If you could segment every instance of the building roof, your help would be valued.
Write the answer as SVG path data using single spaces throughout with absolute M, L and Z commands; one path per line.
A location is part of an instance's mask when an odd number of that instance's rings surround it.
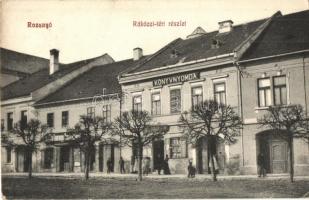
M 14 73 L 14 74 L 18 73 L 31 74 L 45 68 L 49 68 L 49 60 L 47 59 L 36 56 L 31 55 L 22 53 L 7 49 L 3 48 L 0 48 L 1 72 L 2 73 Z
M 85 65 L 93 61 L 98 58 L 102 57 L 102 56 L 98 56 L 100 57 L 97 57 L 72 63 L 68 64 L 60 64 L 59 66 L 59 70 L 54 73 L 55 74 L 49 75 L 49 68 L 44 68 L 18 81 L 12 83 L 2 88 L 1 89 L 1 100 L 5 100 L 19 97 L 28 96 L 34 91 L 46 85 L 47 84 L 52 82 L 75 70 L 76 69 Z
M 279 17 L 274 18 L 270 24 L 266 29 L 260 36 L 251 46 L 246 52 L 243 56 L 241 60 L 245 60 L 276 55 L 293 52 L 305 50 L 309 50 L 309 10 L 299 12 L 290 14 Z
M 220 33 L 217 31 L 210 32 L 197 37 L 185 39 L 178 38 L 161 49 L 157 52 L 150 58 L 139 66 L 128 72 L 128 74 L 138 72 L 146 71 L 151 70 L 165 66 L 172 65 L 179 63 L 183 63 L 196 60 L 217 56 L 230 53 L 233 53 L 234 49 L 239 45 L 253 33 L 258 27 L 264 23 L 267 19 L 260 20 L 244 24 L 234 26 L 232 31 L 227 33 Z
M 67 101 L 94 97 L 95 95 L 102 94 L 103 87 L 107 89 L 105 94 L 113 94 L 121 92 L 121 87 L 118 81 L 118 75 L 123 71 L 137 64 L 146 58 L 145 56 L 137 61 L 133 61 L 133 59 L 130 59 L 112 63 L 98 66 L 94 67 L 90 70 L 74 79 L 55 92 L 49 95 L 40 101 L 36 102 L 36 105 L 44 104 L 55 103 L 63 101 Z

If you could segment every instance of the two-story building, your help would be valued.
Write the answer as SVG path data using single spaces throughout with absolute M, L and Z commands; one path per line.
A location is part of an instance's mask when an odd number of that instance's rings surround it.
M 217 149 L 217 156 L 220 172 L 252 174 L 257 174 L 257 154 L 262 151 L 267 155 L 268 173 L 286 173 L 288 169 L 287 144 L 272 135 L 271 131 L 261 129 L 257 121 L 268 105 L 291 104 L 302 104 L 307 111 L 308 107 L 308 58 L 309 40 L 308 35 L 309 11 L 303 11 L 283 16 L 278 12 L 269 18 L 234 26 L 231 20 L 220 22 L 218 31 L 208 33 L 199 27 L 185 39 L 176 39 L 152 55 L 147 61 L 120 75 L 119 79 L 123 92 L 128 94 L 125 109 L 147 110 L 152 114 L 156 122 L 170 126 L 170 132 L 160 140 L 154 142 L 144 152 L 153 159 L 153 169 L 157 168 L 158 163 L 168 154 L 170 158 L 169 163 L 172 173 L 185 173 L 188 160 L 192 160 L 199 173 L 209 172 L 206 144 L 204 140 L 199 141 L 197 145 L 193 146 L 187 142 L 178 126 L 180 114 L 203 100 L 212 99 L 232 106 L 244 122 L 244 128 L 237 138 L 238 142 L 232 145 L 220 144 Z M 308 144 L 296 138 L 294 150 L 296 174 L 308 173 L 309 160 Z
M 33 107 L 34 103 L 42 99 L 61 88 L 65 84 L 89 70 L 95 66 L 114 62 L 114 60 L 107 54 L 97 57 L 68 64 L 63 64 L 59 63 L 59 51 L 53 48 L 50 52 L 50 58 L 49 67 L 42 67 L 42 69 L 34 73 L 8 85 L 2 88 L 1 89 L 1 133 L 2 135 L 6 134 L 13 138 L 15 141 L 19 138 L 14 137 L 11 132 L 15 123 L 19 122 L 26 123 L 29 119 L 38 117 L 38 111 Z M 7 146 L 3 143 L 1 148 L 2 168 L 2 172 L 10 172 L 15 171 L 19 172 L 28 171 L 28 165 L 29 159 L 22 145 L 12 149 L 11 147 Z M 38 169 L 40 161 L 38 155 L 32 155 L 34 171 Z
M 84 167 L 84 156 L 79 147 L 71 144 L 65 134 L 68 128 L 73 128 L 79 121 L 81 115 L 99 116 L 108 122 L 112 122 L 115 118 L 119 116 L 125 97 L 122 97 L 121 88 L 117 78 L 119 73 L 137 64 L 146 58 L 140 54 L 136 54 L 138 50 L 134 50 L 134 58 L 108 64 L 95 66 L 90 70 L 79 76 L 55 92 L 36 102 L 34 106 L 38 114 L 38 119 L 43 122 L 48 124 L 54 134 L 51 142 L 41 148 L 41 161 L 42 159 L 41 171 L 58 172 L 82 172 Z M 96 142 L 95 150 L 91 155 L 90 171 L 95 172 L 107 172 L 107 161 L 110 157 L 112 164 L 111 172 L 119 172 L 119 160 L 121 155 L 125 162 L 125 168 L 126 172 L 130 172 L 131 148 L 123 146 L 119 144 L 119 138 L 108 136 L 104 140 Z

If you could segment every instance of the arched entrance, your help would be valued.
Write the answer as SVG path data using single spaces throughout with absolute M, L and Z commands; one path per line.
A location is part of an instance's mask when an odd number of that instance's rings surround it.
M 264 131 L 256 135 L 257 149 L 257 153 L 256 158 L 260 152 L 261 153 L 265 156 L 266 168 L 266 172 L 269 173 L 275 174 L 286 173 L 288 172 L 288 145 L 287 141 L 282 138 L 279 134 L 274 133 L 274 131 L 268 130 L 269 131 Z

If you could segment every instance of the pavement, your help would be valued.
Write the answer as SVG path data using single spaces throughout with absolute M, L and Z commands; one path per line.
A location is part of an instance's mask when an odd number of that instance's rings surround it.
M 217 180 L 223 180 L 227 179 L 231 180 L 235 180 L 258 179 L 273 180 L 280 179 L 289 179 L 289 174 L 268 174 L 266 177 L 260 178 L 256 175 L 220 175 L 221 174 L 217 175 Z M 66 178 L 83 177 L 85 173 L 68 173 L 64 172 L 50 173 L 40 172 L 42 173 L 33 173 L 34 178 L 35 177 L 61 177 Z M 95 173 L 90 173 L 90 177 L 94 177 L 117 178 L 137 178 L 137 174 L 126 174 L 112 173 L 108 174 L 103 172 L 97 172 Z M 147 175 L 149 176 L 143 175 L 143 178 L 150 179 L 175 179 L 173 178 L 180 179 L 188 179 L 186 174 L 181 174 L 163 175 L 159 175 L 156 173 L 151 174 Z M 1 177 L 19 177 L 28 176 L 28 173 L 2 173 Z M 210 179 L 212 178 L 210 174 L 197 174 L 194 179 Z M 295 180 L 309 180 L 309 176 L 294 176 Z

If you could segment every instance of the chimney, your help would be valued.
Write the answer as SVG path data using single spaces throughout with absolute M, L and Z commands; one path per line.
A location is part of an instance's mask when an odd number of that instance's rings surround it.
M 49 74 L 51 75 L 57 71 L 59 70 L 59 50 L 55 49 L 51 49 L 50 52 L 50 59 Z
M 233 21 L 231 20 L 226 20 L 224 21 L 218 22 L 219 26 L 219 33 L 226 33 L 232 31 L 233 26 L 231 25 L 233 25 Z
M 143 50 L 141 48 L 137 47 L 133 49 L 133 60 L 136 61 L 140 59 L 143 55 Z

